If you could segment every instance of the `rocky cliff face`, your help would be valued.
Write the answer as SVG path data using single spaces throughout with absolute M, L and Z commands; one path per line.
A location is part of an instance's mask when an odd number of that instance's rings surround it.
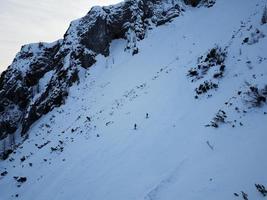
M 215 4 L 215 0 L 184 0 L 184 3 L 188 5 L 190 5 L 194 7 L 196 7 L 200 5 L 205 5 L 207 7 L 211 7 Z
M 42 116 L 50 111 L 55 107 L 61 106 L 68 95 L 68 90 L 73 84 L 79 80 L 79 72 L 81 68 L 87 69 L 96 62 L 95 58 L 99 53 L 105 56 L 109 56 L 109 46 L 112 40 L 122 38 L 127 39 L 127 45 L 124 49 L 135 55 L 138 51 L 138 41 L 144 39 L 147 29 L 170 22 L 174 18 L 182 14 L 184 5 L 180 0 L 129 0 L 113 6 L 103 7 L 95 7 L 84 17 L 72 22 L 63 39 L 50 44 L 44 43 L 32 44 L 23 46 L 11 65 L 6 71 L 1 74 L 0 83 L 0 139 L 3 139 L 17 131 L 24 137 L 32 124 Z M 185 1 L 194 6 L 200 2 Z

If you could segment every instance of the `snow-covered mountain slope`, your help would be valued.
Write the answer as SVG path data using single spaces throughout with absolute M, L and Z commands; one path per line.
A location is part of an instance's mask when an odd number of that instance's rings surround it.
M 15 144 L 17 140 L 12 138 L 20 133 L 25 137 L 31 125 L 54 108 L 64 104 L 65 100 L 69 93 L 69 89 L 75 82 L 79 81 L 78 72 L 83 69 L 87 69 L 93 65 L 96 61 L 96 56 L 100 54 L 108 56 L 110 44 L 114 39 L 126 39 L 127 43 L 124 48 L 133 54 L 137 54 L 139 49 L 136 43 L 144 38 L 147 31 L 155 26 L 159 26 L 171 21 L 174 18 L 182 14 L 184 5 L 183 1 L 177 0 L 176 1 L 164 0 L 157 1 L 151 0 L 147 1 L 141 0 L 128 0 L 116 5 L 105 7 L 93 7 L 84 18 L 73 21 L 65 34 L 63 39 L 50 44 L 45 43 L 31 44 L 23 46 L 11 65 L 0 77 L 0 109 L 1 113 L 0 124 L 0 139 L 11 137 L 13 142 L 10 144 Z M 47 87 L 40 90 L 40 82 L 45 77 Z M 206 2 L 199 5 L 210 6 Z
M 28 139 L 13 152 L 8 159 L 0 162 L 0 199 L 31 199 L 44 200 L 49 199 L 66 200 L 70 199 L 91 200 L 157 200 L 161 199 L 168 200 L 181 199 L 185 200 L 206 199 L 265 199 L 259 191 L 266 195 L 262 186 L 267 186 L 267 177 L 265 173 L 267 166 L 266 152 L 267 108 L 266 104 L 267 86 L 267 24 L 262 24 L 261 20 L 266 0 L 217 0 L 213 7 L 186 8 L 182 15 L 163 25 L 147 30 L 143 40 L 137 41 L 138 53 L 134 55 L 124 50 L 129 41 L 122 39 L 112 40 L 107 58 L 100 54 L 95 56 L 96 62 L 89 68 L 79 68 L 79 81 L 72 84 L 64 104 L 53 109 L 33 124 L 28 132 Z M 40 90 L 44 89 L 48 79 L 53 75 L 53 69 L 40 80 Z M 48 48 L 56 49 L 56 43 Z M 65 62 L 71 60 L 66 55 Z M 254 184 L 260 184 L 257 189 Z

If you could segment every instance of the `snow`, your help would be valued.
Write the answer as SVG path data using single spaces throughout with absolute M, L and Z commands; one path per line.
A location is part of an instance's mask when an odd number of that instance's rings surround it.
M 80 83 L 72 86 L 66 104 L 54 110 L 35 123 L 31 129 L 29 139 L 11 156 L 15 161 L 0 161 L 0 172 L 7 170 L 8 174 L 0 179 L 0 198 L 6 200 L 15 198 L 15 194 L 19 194 L 18 199 L 33 199 L 44 200 L 49 199 L 112 200 L 116 199 L 120 200 L 197 199 L 236 199 L 234 193 L 246 192 L 250 199 L 262 199 L 261 195 L 255 188 L 254 183 L 267 184 L 265 172 L 267 168 L 266 151 L 266 132 L 267 106 L 248 109 L 248 105 L 237 94 L 238 90 L 247 91 L 246 81 L 260 87 L 266 85 L 266 46 L 267 38 L 263 37 L 256 44 L 242 44 L 244 38 L 257 28 L 267 36 L 267 26 L 260 24 L 261 15 L 266 2 L 261 0 L 250 1 L 246 0 L 218 0 L 213 8 L 187 8 L 186 12 L 171 23 L 150 30 L 147 37 L 138 43 L 139 53 L 134 56 L 124 51 L 126 40 L 116 40 L 112 42 L 109 57 L 98 55 L 96 64 L 89 69 L 80 72 Z M 186 76 L 189 69 L 196 66 L 198 57 L 205 54 L 216 45 L 227 47 L 226 69 L 224 77 L 220 79 L 218 91 L 211 91 L 211 98 L 204 94 L 198 99 L 194 98 L 195 94 L 194 90 L 203 80 L 191 83 L 190 78 Z M 218 128 L 205 127 L 212 119 L 219 109 L 225 110 L 231 123 L 223 124 Z M 12 176 L 25 176 L 28 180 L 18 188 Z M 63 151 L 51 151 L 51 147 L 59 146 L 65 147 Z M 235 107 L 248 110 L 246 114 L 236 112 Z M 38 150 L 35 144 L 39 146 L 47 141 L 51 142 Z M 19 161 L 22 156 L 29 156 L 24 162 Z M 225 101 L 231 101 L 234 106 L 225 105 Z M 44 85 L 50 75 L 44 76 Z M 133 130 L 136 122 L 138 130 Z M 251 68 L 246 61 L 251 61 Z M 253 24 L 252 30 L 248 29 Z M 148 112 L 149 118 L 145 119 Z M 29 163 L 34 164 L 30 168 Z M 241 121 L 243 126 L 238 125 Z

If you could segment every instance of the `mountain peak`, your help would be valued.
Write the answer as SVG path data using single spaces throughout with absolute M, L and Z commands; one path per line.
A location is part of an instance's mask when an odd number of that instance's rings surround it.
M 264 22 L 266 2 L 261 0 L 217 0 L 215 5 L 211 0 L 194 1 L 156 0 L 130 0 L 112 6 L 94 7 L 82 18 L 72 22 L 63 38 L 53 43 L 40 43 L 25 45 L 17 55 L 12 64 L 0 77 L 0 150 L 1 154 L 0 169 L 0 178 L 1 198 L 5 200 L 15 198 L 45 200 L 49 199 L 66 200 L 76 198 L 80 200 L 103 200 L 125 199 L 129 200 L 198 199 L 257 199 L 266 195 L 267 180 L 264 175 L 267 165 L 265 158 L 266 151 L 267 81 L 266 54 L 267 26 Z

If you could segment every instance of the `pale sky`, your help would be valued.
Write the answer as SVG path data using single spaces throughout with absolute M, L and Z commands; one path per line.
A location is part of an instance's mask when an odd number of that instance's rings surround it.
M 123 0 L 0 0 L 0 72 L 6 69 L 11 63 L 16 54 L 20 49 L 20 47 L 24 44 L 42 41 L 47 42 L 51 42 L 56 40 L 62 38 L 69 25 L 70 21 L 84 16 L 90 9 L 93 5 L 108 5 L 117 3 Z

